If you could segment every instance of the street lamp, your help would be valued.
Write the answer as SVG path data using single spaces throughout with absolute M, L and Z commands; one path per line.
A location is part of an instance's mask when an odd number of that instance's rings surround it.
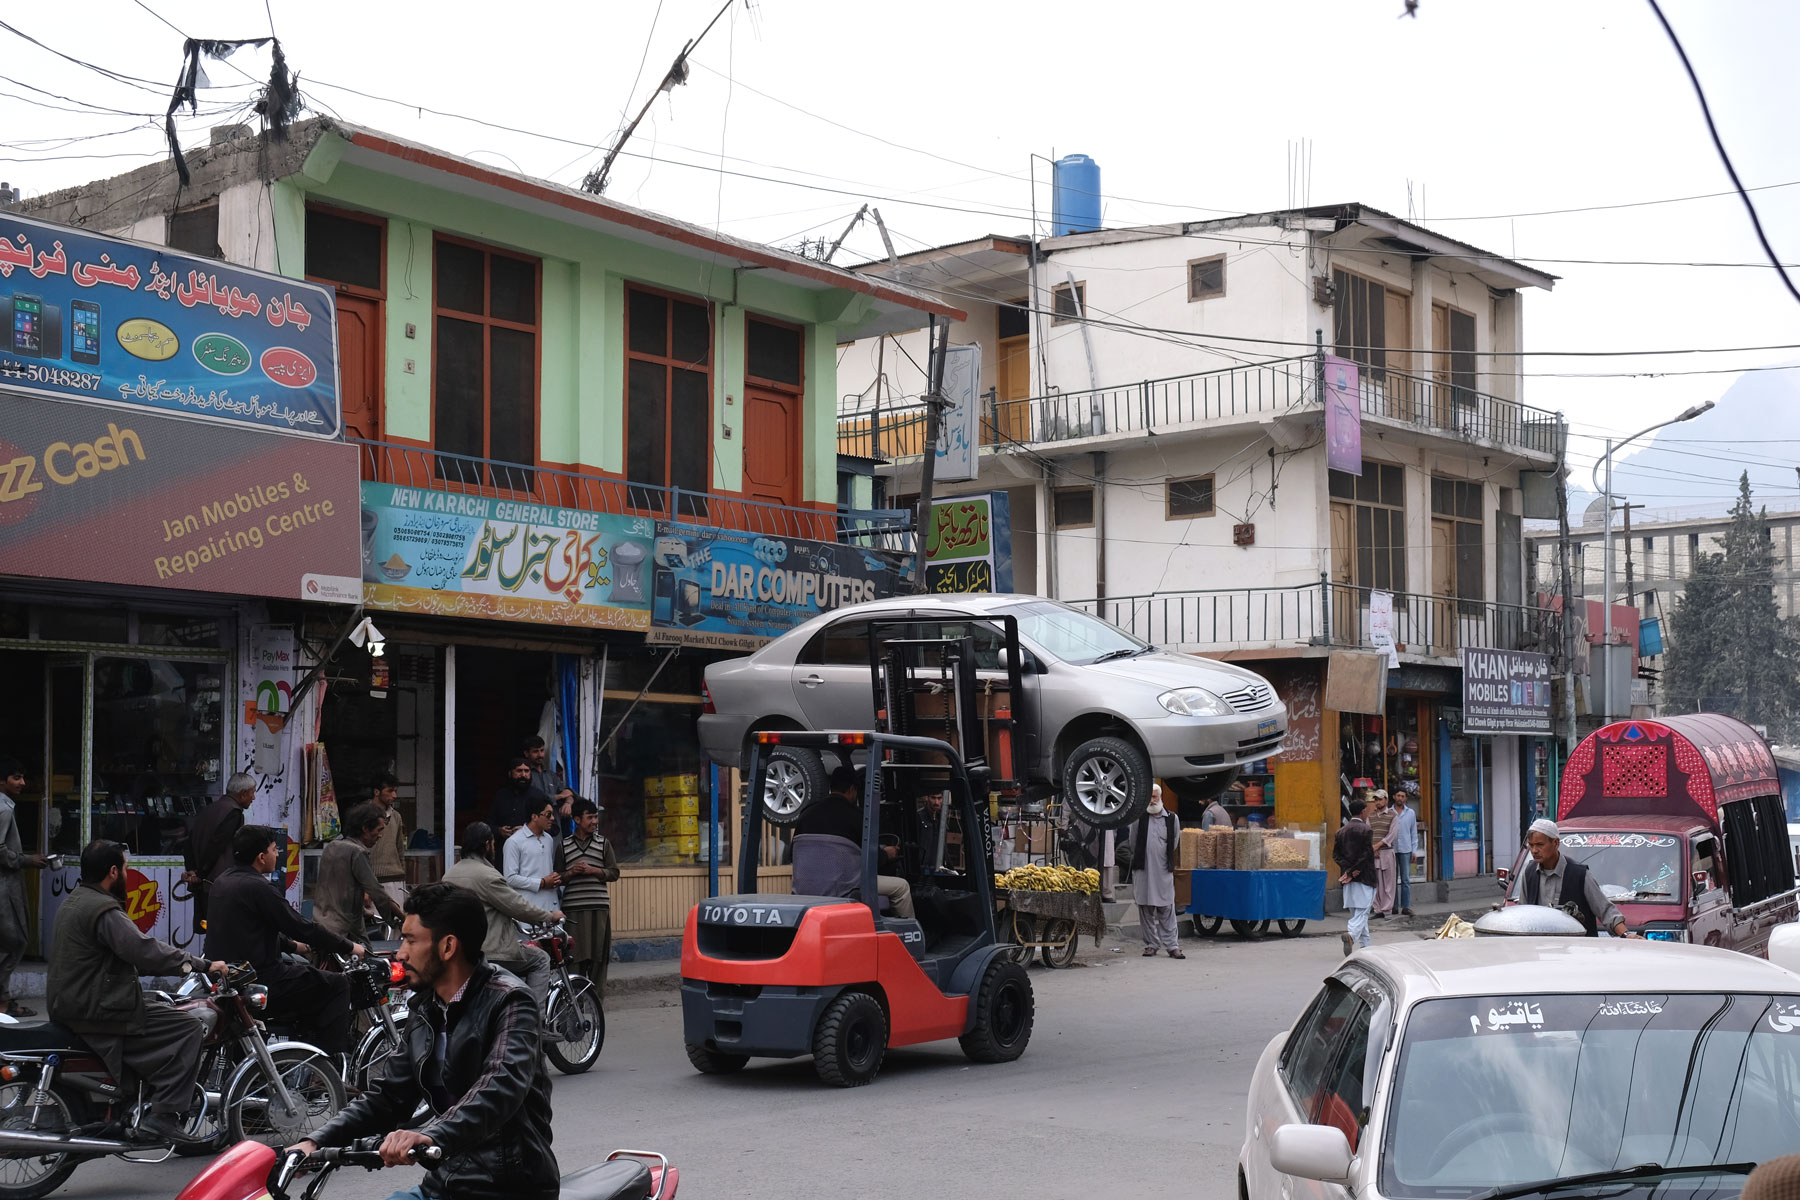
M 1614 586 L 1614 573 L 1612 549 L 1612 457 L 1614 453 L 1644 435 L 1667 426 L 1691 420 L 1714 408 L 1714 400 L 1691 407 L 1675 417 L 1652 425 L 1620 441 L 1607 440 L 1604 455 L 1596 464 L 1591 477 L 1596 487 L 1602 489 L 1604 501 L 1603 525 L 1603 587 L 1604 633 L 1602 645 L 1602 716 L 1608 720 L 1614 716 L 1614 697 L 1612 693 L 1614 651 L 1612 601 Z M 1598 476 L 1602 463 L 1605 467 L 1605 483 L 1601 486 Z

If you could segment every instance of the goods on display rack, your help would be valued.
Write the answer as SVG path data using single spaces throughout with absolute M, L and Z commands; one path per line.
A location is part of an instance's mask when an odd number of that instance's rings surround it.
M 1326 872 L 1320 868 L 1324 827 L 1272 829 L 1182 829 L 1176 869 L 1190 871 L 1189 906 L 1196 934 L 1211 937 L 1229 919 L 1235 933 L 1244 938 L 1261 936 L 1275 922 L 1284 936 L 1297 936 L 1308 920 L 1323 919 Z
M 669 865 L 691 864 L 697 861 L 702 851 L 702 799 L 700 795 L 700 777 L 695 773 L 651 776 L 643 784 L 644 796 L 645 829 L 643 862 L 650 864 Z
M 1266 826 L 1273 820 L 1276 784 L 1272 761 L 1266 758 L 1253 761 L 1246 765 L 1235 782 L 1220 795 L 1221 802 L 1237 825 Z
M 1023 963 L 1039 952 L 1046 966 L 1060 969 L 1074 960 L 1080 934 L 1087 931 L 1098 946 L 1105 929 L 1099 870 L 1059 866 L 1026 865 L 995 875 L 995 899 L 1000 921 L 1001 936 L 1011 944 L 1014 960 Z

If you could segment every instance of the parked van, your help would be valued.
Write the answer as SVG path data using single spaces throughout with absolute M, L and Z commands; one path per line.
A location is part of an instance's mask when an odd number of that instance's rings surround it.
M 1800 891 L 1775 759 L 1763 738 L 1744 723 L 1714 713 L 1611 723 L 1583 740 L 1571 755 L 1561 783 L 1557 808 L 1562 852 L 1587 866 L 1633 930 L 1652 940 L 1689 941 L 1765 956 L 1772 927 L 1800 916 Z M 1501 872 L 1509 903 L 1518 903 L 1523 850 L 1511 872 Z

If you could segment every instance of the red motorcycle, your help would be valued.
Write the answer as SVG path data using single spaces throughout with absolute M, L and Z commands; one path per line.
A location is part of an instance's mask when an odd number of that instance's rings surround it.
M 371 1137 L 341 1148 L 323 1149 L 306 1156 L 297 1152 L 281 1152 L 257 1143 L 240 1143 L 217 1159 L 184 1188 L 176 1200 L 318 1200 L 329 1177 L 337 1168 L 354 1166 L 376 1171 L 384 1166 L 378 1151 L 381 1139 Z M 617 1150 L 601 1163 L 575 1171 L 561 1178 L 560 1200 L 675 1200 L 680 1174 L 661 1153 Z M 434 1146 L 415 1151 L 414 1160 L 426 1164 L 437 1162 L 441 1150 Z M 306 1175 L 315 1177 L 302 1190 L 295 1190 Z

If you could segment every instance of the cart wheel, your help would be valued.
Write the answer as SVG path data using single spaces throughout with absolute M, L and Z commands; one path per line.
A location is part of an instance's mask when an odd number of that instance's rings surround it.
M 1005 952 L 1013 961 L 1026 966 L 1033 956 L 1033 948 L 1023 944 L 1038 941 L 1035 918 L 1022 914 L 1012 914 L 1012 920 L 1004 923 L 1003 930 L 1009 942 Z
M 1269 924 L 1266 920 L 1262 922 L 1232 919 L 1230 923 L 1237 936 L 1247 940 L 1259 938 L 1267 931 Z
M 1283 937 L 1295 937 L 1300 935 L 1304 930 L 1306 923 L 1305 919 L 1297 920 L 1289 920 L 1283 919 L 1278 921 L 1279 931 Z
M 1046 946 L 1042 948 L 1042 961 L 1046 967 L 1057 969 L 1067 967 L 1075 960 L 1079 942 L 1079 931 L 1074 928 L 1073 922 L 1057 921 L 1052 924 L 1041 940 L 1056 941 L 1066 937 L 1067 941 L 1061 946 Z
M 1195 935 L 1199 937 L 1213 937 L 1218 933 L 1224 922 L 1224 918 L 1217 916 L 1206 916 L 1195 913 L 1192 917 L 1192 923 Z

